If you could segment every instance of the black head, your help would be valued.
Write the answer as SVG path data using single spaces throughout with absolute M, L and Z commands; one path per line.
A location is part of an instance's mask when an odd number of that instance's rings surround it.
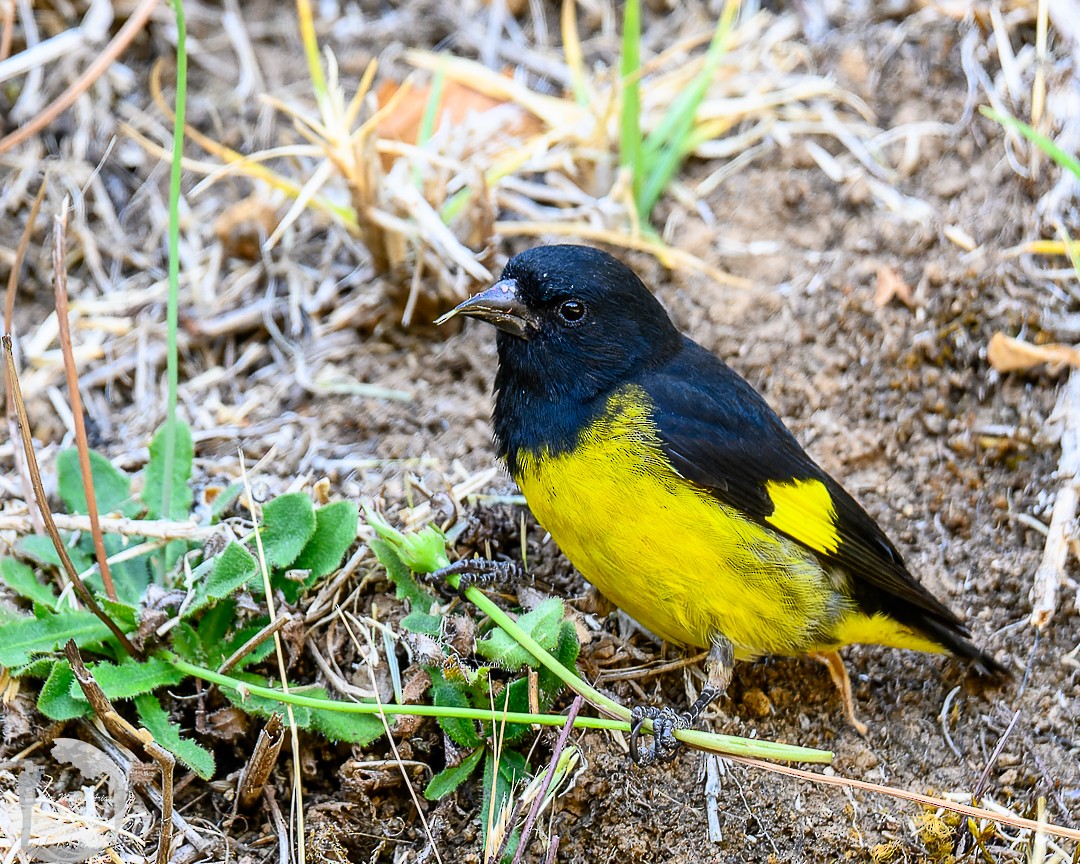
M 511 258 L 496 285 L 460 305 L 442 320 L 458 314 L 479 318 L 497 327 L 500 367 L 496 385 L 501 394 L 509 389 L 549 403 L 587 403 L 627 380 L 638 370 L 660 363 L 679 350 L 682 339 L 663 308 L 633 272 L 609 254 L 586 246 L 554 245 L 531 249 Z

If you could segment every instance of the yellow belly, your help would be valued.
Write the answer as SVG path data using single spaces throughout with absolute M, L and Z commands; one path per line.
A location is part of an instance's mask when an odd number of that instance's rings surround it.
M 739 660 L 767 654 L 792 655 L 828 650 L 855 640 L 934 650 L 941 649 L 884 616 L 867 617 L 840 589 L 840 575 L 827 572 L 814 554 L 782 535 L 749 520 L 677 474 L 662 453 L 644 392 L 628 387 L 611 398 L 606 415 L 583 432 L 573 452 L 552 456 L 544 452 L 518 453 L 517 480 L 535 516 L 585 578 L 612 601 L 656 635 L 679 644 L 707 647 L 717 633 L 730 640 Z

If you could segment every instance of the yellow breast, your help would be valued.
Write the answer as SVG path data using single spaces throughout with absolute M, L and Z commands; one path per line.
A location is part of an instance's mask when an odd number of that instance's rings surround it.
M 833 647 L 835 623 L 855 610 L 852 601 L 840 592 L 812 552 L 745 517 L 677 474 L 662 452 L 647 396 L 639 387 L 625 387 L 610 398 L 604 416 L 583 431 L 572 452 L 552 456 L 547 451 L 519 453 L 517 479 L 533 513 L 581 573 L 609 599 L 658 636 L 682 644 L 706 647 L 717 632 L 731 640 L 740 659 L 767 654 L 796 654 Z

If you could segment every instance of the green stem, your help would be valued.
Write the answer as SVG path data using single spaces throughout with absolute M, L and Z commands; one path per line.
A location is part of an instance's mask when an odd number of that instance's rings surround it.
M 172 666 L 186 674 L 242 694 L 247 693 L 285 703 L 320 710 L 329 710 L 343 713 L 397 715 L 454 718 L 492 722 L 560 726 L 565 725 L 567 718 L 562 715 L 535 714 L 492 710 L 421 705 L 401 705 L 372 702 L 342 702 L 312 697 L 253 684 L 197 666 L 173 655 L 166 655 Z M 831 752 L 690 730 L 681 730 L 675 735 L 695 747 L 726 754 L 785 761 L 826 763 L 832 760 Z M 629 733 L 631 728 L 628 722 L 603 718 L 578 717 L 574 721 L 575 728 L 604 729 Z M 547 655 L 556 666 L 563 667 Z M 527 641 L 535 643 L 525 633 Z
M 621 719 L 616 728 L 629 733 L 631 714 L 629 710 L 592 687 L 558 661 L 475 586 L 469 586 L 464 595 L 531 654 L 538 661 L 574 691 L 603 711 Z M 748 756 L 751 752 L 758 754 L 753 758 L 829 763 L 834 755 L 830 752 L 732 736 L 720 735 L 687 729 L 674 731 L 675 737 L 684 743 L 697 748 L 723 753 Z M 460 577 L 453 574 L 446 579 L 457 590 Z M 646 721 L 645 730 L 651 730 L 651 722 Z
M 187 76 L 186 27 L 183 0 L 174 0 L 173 5 L 177 29 L 177 52 L 176 97 L 169 197 L 167 325 L 167 402 L 165 440 L 165 466 L 162 488 L 162 501 L 160 511 L 162 518 L 172 518 L 171 497 L 176 445 L 175 421 L 178 396 L 178 349 L 179 209 L 182 173 L 182 158 L 186 109 L 186 82 Z M 163 582 L 167 555 L 161 554 L 159 572 Z

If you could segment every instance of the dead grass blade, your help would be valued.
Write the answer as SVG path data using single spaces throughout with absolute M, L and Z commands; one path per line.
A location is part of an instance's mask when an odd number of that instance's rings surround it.
M 923 794 L 852 778 L 817 773 L 777 763 L 772 763 L 739 756 L 725 756 L 726 759 L 776 773 L 812 782 L 861 790 L 919 804 L 924 807 L 949 810 L 971 818 L 989 821 L 1033 832 L 1042 832 L 1062 839 L 1080 841 L 1080 830 L 1055 825 L 1025 818 L 1010 813 L 1004 814 L 981 807 L 954 802 L 947 799 Z
M 13 400 L 21 438 L 34 491 L 35 500 L 49 536 L 78 597 L 95 616 L 99 618 L 116 638 L 125 651 L 132 657 L 138 659 L 140 654 L 113 620 L 104 611 L 82 581 L 74 566 L 53 519 L 42 482 L 30 431 L 28 419 L 15 365 L 10 334 L 4 334 L 2 338 L 6 364 L 7 384 Z
M 25 142 L 47 126 L 68 108 L 101 77 L 109 66 L 123 53 L 138 33 L 143 29 L 157 5 L 157 0 L 140 0 L 139 4 L 113 38 L 77 80 L 32 120 L 0 140 L 0 155 Z
M 63 356 L 70 403 L 75 429 L 76 443 L 95 555 L 105 591 L 109 599 L 115 602 L 118 598 L 109 567 L 100 522 L 90 460 L 84 413 L 72 347 L 69 316 L 66 263 L 65 258 L 67 211 L 66 201 L 62 213 L 54 217 L 54 234 L 53 259 L 55 304 L 59 329 L 59 339 Z

